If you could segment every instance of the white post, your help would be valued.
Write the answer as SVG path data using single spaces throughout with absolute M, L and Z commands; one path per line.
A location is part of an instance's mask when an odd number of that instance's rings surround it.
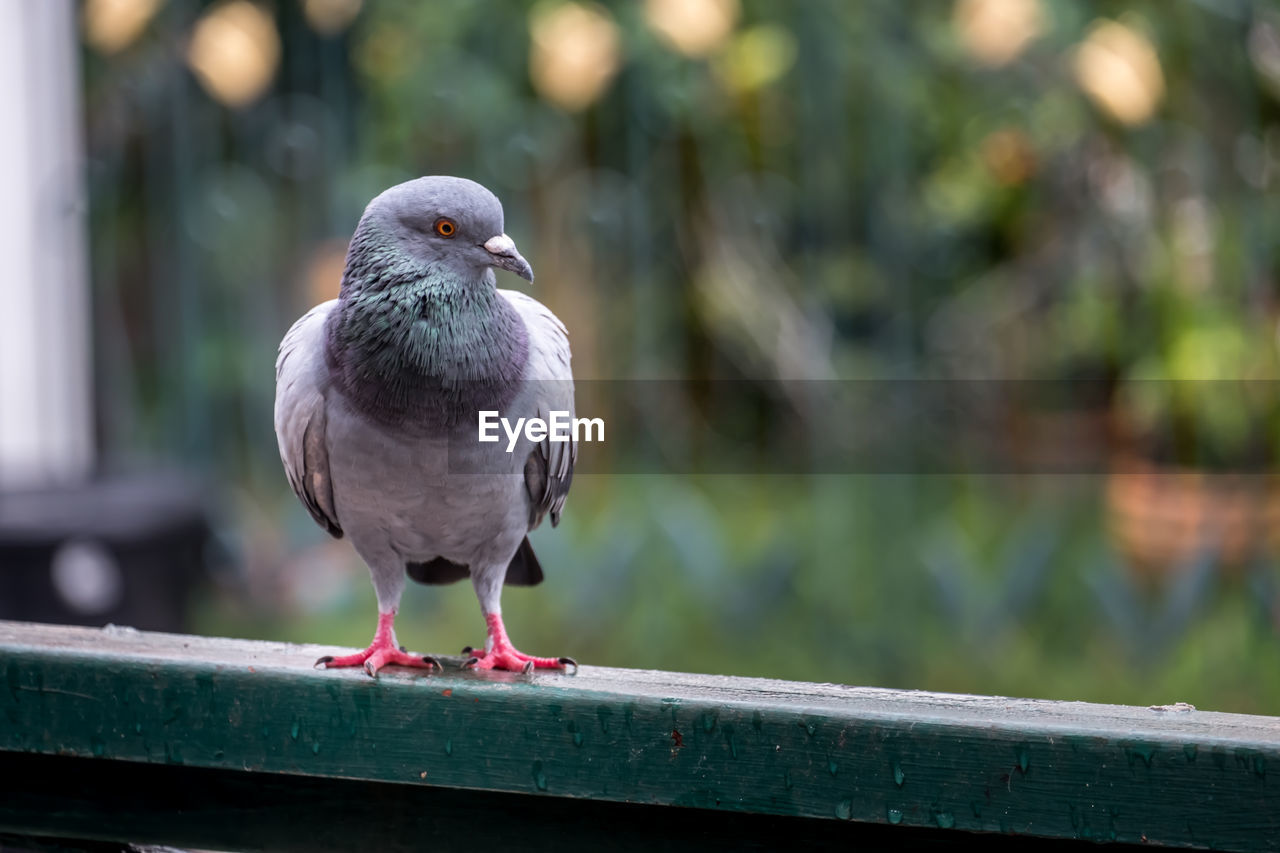
M 0 488 L 71 481 L 89 473 L 94 463 L 87 258 L 77 22 L 74 0 L 1 0 L 0 5 L 0 114 L 7 117 L 0 138 L 0 325 Z

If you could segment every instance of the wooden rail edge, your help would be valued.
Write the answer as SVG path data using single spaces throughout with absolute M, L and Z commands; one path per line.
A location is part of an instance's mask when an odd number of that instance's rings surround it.
M 314 809 L 343 799 L 342 785 L 382 791 L 384 800 L 413 795 L 461 803 L 487 797 L 508 815 L 544 808 L 572 832 L 574 816 L 617 803 L 710 810 L 704 814 L 772 816 L 768 825 L 828 839 L 874 830 L 880 839 L 909 838 L 907 827 L 930 828 L 932 838 L 963 840 L 971 833 L 1253 851 L 1280 845 L 1280 718 L 1197 711 L 1186 706 L 1148 708 L 958 695 L 583 666 L 576 675 L 463 673 L 451 657 L 441 675 L 387 669 L 375 680 L 358 670 L 316 671 L 311 662 L 334 648 L 0 621 L 0 778 L 0 832 L 57 834 L 58 790 L 67 792 L 62 817 L 80 838 L 93 800 L 117 797 L 110 782 L 148 773 L 160 796 L 177 795 L 172 785 L 240 787 L 248 803 L 275 790 L 313 791 Z M 74 789 L 76 779 L 103 778 L 91 796 Z M 36 782 L 41 769 L 61 772 L 61 783 Z M 342 848 L 313 838 L 299 849 Z M 618 828 L 628 812 L 598 822 Z

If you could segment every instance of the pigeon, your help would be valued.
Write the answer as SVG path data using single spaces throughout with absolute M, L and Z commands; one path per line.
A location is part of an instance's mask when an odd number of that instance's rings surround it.
M 577 668 L 572 658 L 529 656 L 515 649 L 503 625 L 500 600 L 503 584 L 534 585 L 544 576 L 527 536 L 547 516 L 557 525 L 572 481 L 576 440 L 533 440 L 526 429 L 515 441 L 479 441 L 479 412 L 498 412 L 511 422 L 575 411 L 567 329 L 549 309 L 524 293 L 496 288 L 495 270 L 508 271 L 532 283 L 533 271 L 504 230 L 503 208 L 494 194 L 476 182 L 456 177 L 429 176 L 393 186 L 369 202 L 350 241 L 338 298 L 313 307 L 288 330 L 278 350 L 274 420 L 281 458 L 291 488 L 317 523 L 335 538 L 347 537 L 370 571 L 380 612 L 373 640 L 363 652 L 316 660 L 321 668 L 362 666 L 372 676 L 385 664 L 440 669 L 437 658 L 409 653 L 397 642 L 393 626 L 407 579 L 430 585 L 470 579 L 488 628 L 483 650 L 464 648 L 465 668 L 519 671 Z

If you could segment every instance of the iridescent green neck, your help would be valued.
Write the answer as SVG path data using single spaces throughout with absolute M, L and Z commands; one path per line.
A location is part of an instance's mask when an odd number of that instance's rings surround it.
M 376 421 L 435 432 L 452 430 L 475 422 L 477 409 L 501 409 L 510 401 L 521 379 L 528 352 L 527 330 L 511 304 L 497 292 L 492 272 L 486 269 L 471 279 L 446 268 L 424 265 L 384 240 L 358 233 L 350 251 L 338 305 L 328 318 L 325 355 L 335 386 L 360 411 Z

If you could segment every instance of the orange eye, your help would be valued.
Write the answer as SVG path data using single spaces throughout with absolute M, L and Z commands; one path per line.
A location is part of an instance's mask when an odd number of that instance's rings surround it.
M 457 228 L 456 223 L 447 218 L 439 218 L 434 224 L 434 231 L 439 235 L 446 238 L 451 238 L 456 234 Z

